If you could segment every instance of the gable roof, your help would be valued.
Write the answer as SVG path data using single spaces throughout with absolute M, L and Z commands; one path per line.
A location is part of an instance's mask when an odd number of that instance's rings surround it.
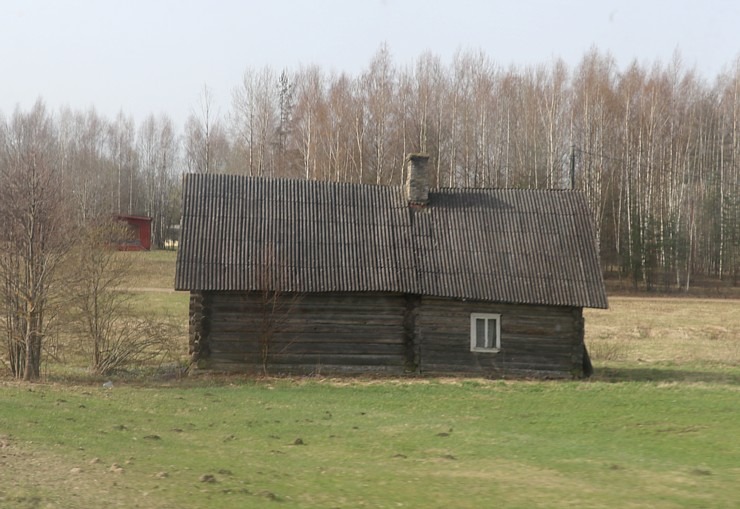
M 427 206 L 410 206 L 401 187 L 314 181 L 258 178 L 242 176 L 192 174 L 184 176 L 182 217 L 175 286 L 177 290 L 275 290 L 297 292 L 382 291 L 486 301 L 606 308 L 607 302 L 588 206 L 580 192 L 557 190 L 489 189 L 430 189 Z

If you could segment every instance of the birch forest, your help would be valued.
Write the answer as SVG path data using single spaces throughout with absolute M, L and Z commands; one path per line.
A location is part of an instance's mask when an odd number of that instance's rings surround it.
M 0 112 L 0 177 L 3 191 L 23 187 L 7 181 L 43 169 L 73 223 L 117 213 L 153 216 L 153 241 L 159 248 L 176 235 L 179 212 L 180 175 L 185 172 L 227 173 L 393 185 L 404 182 L 404 155 L 418 151 L 429 155 L 434 187 L 575 188 L 585 193 L 592 209 L 605 273 L 641 289 L 687 290 L 698 281 L 712 280 L 724 285 L 740 285 L 740 61 L 728 62 L 723 74 L 706 78 L 684 64 L 678 54 L 670 61 L 619 67 L 611 55 L 593 48 L 574 67 L 557 60 L 532 67 L 500 66 L 483 52 L 460 52 L 447 63 L 434 54 L 422 54 L 410 65 L 396 65 L 388 47 L 382 46 L 357 76 L 306 65 L 297 69 L 246 69 L 228 104 L 216 106 L 211 90 L 205 85 L 183 126 L 176 126 L 168 115 L 150 116 L 138 122 L 124 113 L 108 119 L 94 111 L 53 110 L 40 99 L 29 111 Z

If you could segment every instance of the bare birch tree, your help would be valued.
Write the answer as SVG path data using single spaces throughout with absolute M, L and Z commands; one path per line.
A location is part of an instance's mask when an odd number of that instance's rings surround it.
M 57 145 L 52 120 L 39 100 L 28 114 L 16 110 L 10 121 L 0 125 L 1 152 L 0 158 L 0 216 L 3 226 L 0 236 L 0 278 L 5 334 L 10 370 L 14 377 L 29 380 L 40 378 L 43 347 L 59 305 L 54 299 L 58 281 L 58 270 L 69 246 L 67 230 L 69 223 L 57 169 Z
M 227 169 L 230 159 L 230 142 L 222 120 L 215 108 L 213 94 L 210 88 L 204 84 L 199 97 L 198 105 L 186 120 L 184 128 L 184 156 L 188 171 L 195 173 L 224 173 Z
M 280 120 L 278 82 L 272 70 L 266 67 L 262 71 L 246 70 L 241 85 L 234 91 L 231 121 L 235 147 L 241 158 L 240 168 L 243 173 L 255 176 L 275 176 L 274 149 L 277 145 Z

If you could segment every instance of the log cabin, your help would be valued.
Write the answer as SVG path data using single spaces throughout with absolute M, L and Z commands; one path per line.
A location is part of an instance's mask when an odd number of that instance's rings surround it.
M 181 230 L 176 270 L 175 289 L 190 292 L 189 345 L 193 365 L 203 369 L 280 374 L 401 374 L 563 378 L 588 376 L 591 368 L 584 342 L 583 307 L 604 308 L 608 307 L 590 210 L 582 193 L 570 190 L 430 188 L 426 155 L 412 155 L 407 158 L 405 186 L 391 186 L 192 173 L 184 177 Z

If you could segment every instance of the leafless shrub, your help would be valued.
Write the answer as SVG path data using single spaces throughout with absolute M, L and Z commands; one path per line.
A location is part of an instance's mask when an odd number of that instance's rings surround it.
M 284 330 L 287 321 L 294 309 L 301 299 L 301 294 L 283 291 L 279 272 L 280 268 L 279 258 L 273 245 L 268 245 L 263 249 L 261 262 L 257 270 L 260 283 L 262 290 L 258 292 L 259 309 L 258 324 L 259 351 L 262 370 L 264 375 L 268 375 L 268 367 L 276 355 L 284 352 L 289 345 L 284 345 L 281 350 L 276 351 L 276 335 Z
M 176 343 L 173 339 L 174 335 L 170 325 L 148 317 L 140 318 L 120 317 L 108 331 L 95 342 L 87 342 L 88 354 L 92 357 L 91 369 L 94 373 L 104 375 L 129 366 L 160 361 L 161 362 L 168 358 L 173 358 L 177 349 Z
M 69 307 L 67 321 L 71 333 L 80 339 L 80 347 L 90 361 L 91 371 L 102 375 L 133 364 L 148 362 L 171 355 L 176 349 L 173 326 L 152 317 L 136 314 L 131 302 L 132 294 L 124 290 L 125 283 L 132 270 L 132 258 L 122 256 L 111 248 L 111 243 L 126 236 L 126 226 L 112 220 L 99 221 L 86 227 L 83 231 L 71 258 L 73 265 L 69 271 Z
M 619 361 L 627 358 L 629 351 L 629 346 L 625 341 L 617 339 L 603 339 L 590 342 L 588 348 L 591 359 L 597 361 Z

